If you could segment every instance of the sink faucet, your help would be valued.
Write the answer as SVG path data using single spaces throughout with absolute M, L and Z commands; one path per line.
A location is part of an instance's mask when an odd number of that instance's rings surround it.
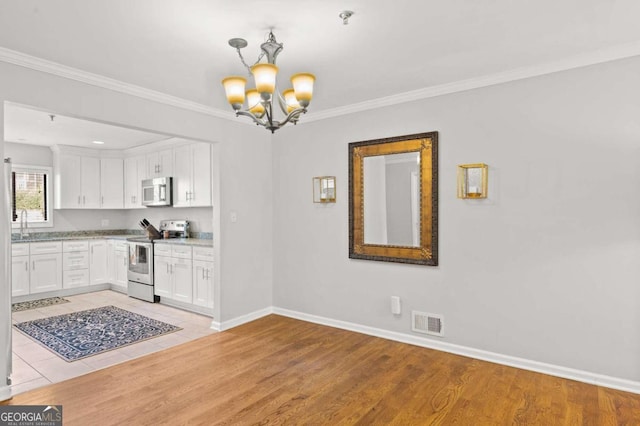
M 28 226 L 27 213 L 26 209 L 22 209 L 20 213 L 20 238 L 23 239 L 24 237 L 29 235 L 28 230 Z

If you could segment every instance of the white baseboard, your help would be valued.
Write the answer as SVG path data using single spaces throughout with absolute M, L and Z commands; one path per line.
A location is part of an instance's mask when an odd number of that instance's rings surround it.
M 1 386 L 0 389 L 0 402 L 6 401 L 12 398 L 11 387 L 9 386 Z
M 275 314 L 309 322 L 369 335 L 399 342 L 441 351 L 508 366 L 550 375 L 604 387 L 640 394 L 640 382 L 600 374 L 521 358 L 439 341 L 414 335 L 396 332 L 358 324 L 276 307 L 269 307 L 222 322 L 212 321 L 211 328 L 218 331 L 224 331 L 255 320 L 270 314 Z
M 273 307 L 270 311 L 275 314 L 314 323 L 356 332 L 382 338 L 473 358 L 508 366 L 550 375 L 619 390 L 640 394 L 640 382 L 623 379 L 531 360 L 443 342 L 439 342 L 431 339 L 362 325 L 304 313 L 281 308 Z
M 273 313 L 273 307 L 269 307 L 256 311 L 222 322 L 212 321 L 211 329 L 218 331 L 224 331 L 241 325 L 255 320 L 265 316 Z

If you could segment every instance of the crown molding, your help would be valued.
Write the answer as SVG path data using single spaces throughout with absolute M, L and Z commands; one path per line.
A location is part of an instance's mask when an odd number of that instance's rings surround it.
M 528 67 L 524 67 L 474 78 L 424 88 L 389 96 L 306 114 L 301 124 L 394 105 L 506 83 L 587 66 L 631 57 L 640 55 L 640 40 L 574 56 L 557 61 Z M 254 124 L 248 121 L 237 121 L 234 113 L 221 110 L 202 104 L 100 75 L 78 69 L 9 49 L 0 47 L 0 61 L 51 74 L 103 88 L 184 109 L 220 118 L 248 124 Z
M 304 120 L 301 124 L 394 105 L 486 87 L 578 68 L 640 55 L 640 41 L 638 41 L 569 57 L 562 60 L 528 67 L 522 67 L 507 71 L 435 86 L 428 87 L 398 94 L 316 112 L 306 114 Z
M 0 61 L 24 67 L 84 83 L 168 105 L 224 119 L 234 119 L 236 115 L 231 112 L 223 111 L 195 102 L 187 100 L 161 92 L 131 84 L 97 74 L 85 71 L 9 49 L 0 47 Z

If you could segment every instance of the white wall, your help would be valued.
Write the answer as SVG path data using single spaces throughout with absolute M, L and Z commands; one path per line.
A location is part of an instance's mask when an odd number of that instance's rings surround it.
M 217 286 L 214 292 L 217 297 L 214 308 L 216 320 L 224 320 L 271 306 L 272 302 L 271 195 L 271 159 L 270 135 L 262 129 L 247 125 L 181 109 L 5 63 L 0 63 L 0 104 L 6 101 L 33 106 L 58 114 L 98 120 L 191 139 L 216 142 L 216 166 L 223 177 L 216 183 L 216 195 L 220 201 L 213 210 L 219 209 L 223 216 L 214 217 L 213 221 L 220 229 L 214 231 L 214 243 L 218 249 L 216 262 Z M 0 284 L 0 300 L 10 300 L 10 283 L 4 279 Z M 240 219 L 232 225 L 227 219 L 231 210 L 237 211 Z M 8 336 L 0 331 L 0 347 L 8 347 Z M 0 397 L 2 392 L 2 367 L 6 357 L 0 358 Z M 0 316 L 0 325 L 10 322 L 10 314 Z M 6 255 L 6 247 L 0 246 L 0 259 Z M 0 131 L 4 133 L 4 122 L 0 119 Z M 0 269 L 0 276 L 4 276 L 5 264 Z M 4 199 L 0 204 L 0 209 L 6 208 Z M 4 151 L 4 143 L 0 143 L 0 152 Z M 2 233 L 5 239 L 9 238 L 8 233 Z M 258 262 L 252 260 L 259 256 Z
M 213 232 L 212 209 L 208 207 L 195 207 L 183 208 L 163 207 L 153 208 L 146 208 L 126 210 L 126 222 L 125 229 L 143 230 L 137 225 L 141 219 L 145 218 L 158 229 L 160 220 L 165 220 L 175 219 L 180 220 L 185 219 L 190 221 L 190 228 L 191 232 Z
M 640 79 L 640 58 L 634 58 L 305 124 L 281 130 L 274 138 L 274 306 L 403 333 L 411 333 L 409 317 L 412 309 L 444 315 L 447 342 L 636 381 L 640 380 L 640 137 Z M 348 142 L 434 131 L 439 131 L 439 267 L 430 267 L 348 259 Z M 456 164 L 483 162 L 489 165 L 489 198 L 485 200 L 461 200 L 456 198 Z M 311 203 L 311 176 L 337 175 L 337 203 L 329 208 Z M 402 297 L 404 314 L 398 318 L 390 314 L 390 295 Z

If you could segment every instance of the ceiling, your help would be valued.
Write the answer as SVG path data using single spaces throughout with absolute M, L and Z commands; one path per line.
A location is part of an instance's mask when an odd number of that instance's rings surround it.
M 66 145 L 97 149 L 119 150 L 167 139 L 169 136 L 151 133 L 102 123 L 58 115 L 54 115 L 52 120 L 51 113 L 9 104 L 5 104 L 5 141 L 11 142 L 45 146 L 58 145 Z M 96 145 L 94 141 L 104 142 Z
M 290 75 L 295 72 L 311 71 L 318 76 L 310 113 L 329 110 L 420 89 L 434 87 L 558 61 L 640 41 L 640 2 L 633 0 L 402 0 L 390 1 L 344 0 L 303 1 L 281 0 L 55 0 L 0 0 L 0 46 L 85 71 L 164 93 L 222 111 L 229 111 L 220 82 L 225 76 L 245 73 L 235 51 L 226 43 L 232 37 L 244 37 L 250 45 L 242 51 L 248 63 L 253 63 L 259 54 L 259 46 L 271 27 L 284 49 L 278 58 L 280 87 L 284 88 Z M 343 25 L 338 15 L 345 9 L 356 11 L 348 25 Z

